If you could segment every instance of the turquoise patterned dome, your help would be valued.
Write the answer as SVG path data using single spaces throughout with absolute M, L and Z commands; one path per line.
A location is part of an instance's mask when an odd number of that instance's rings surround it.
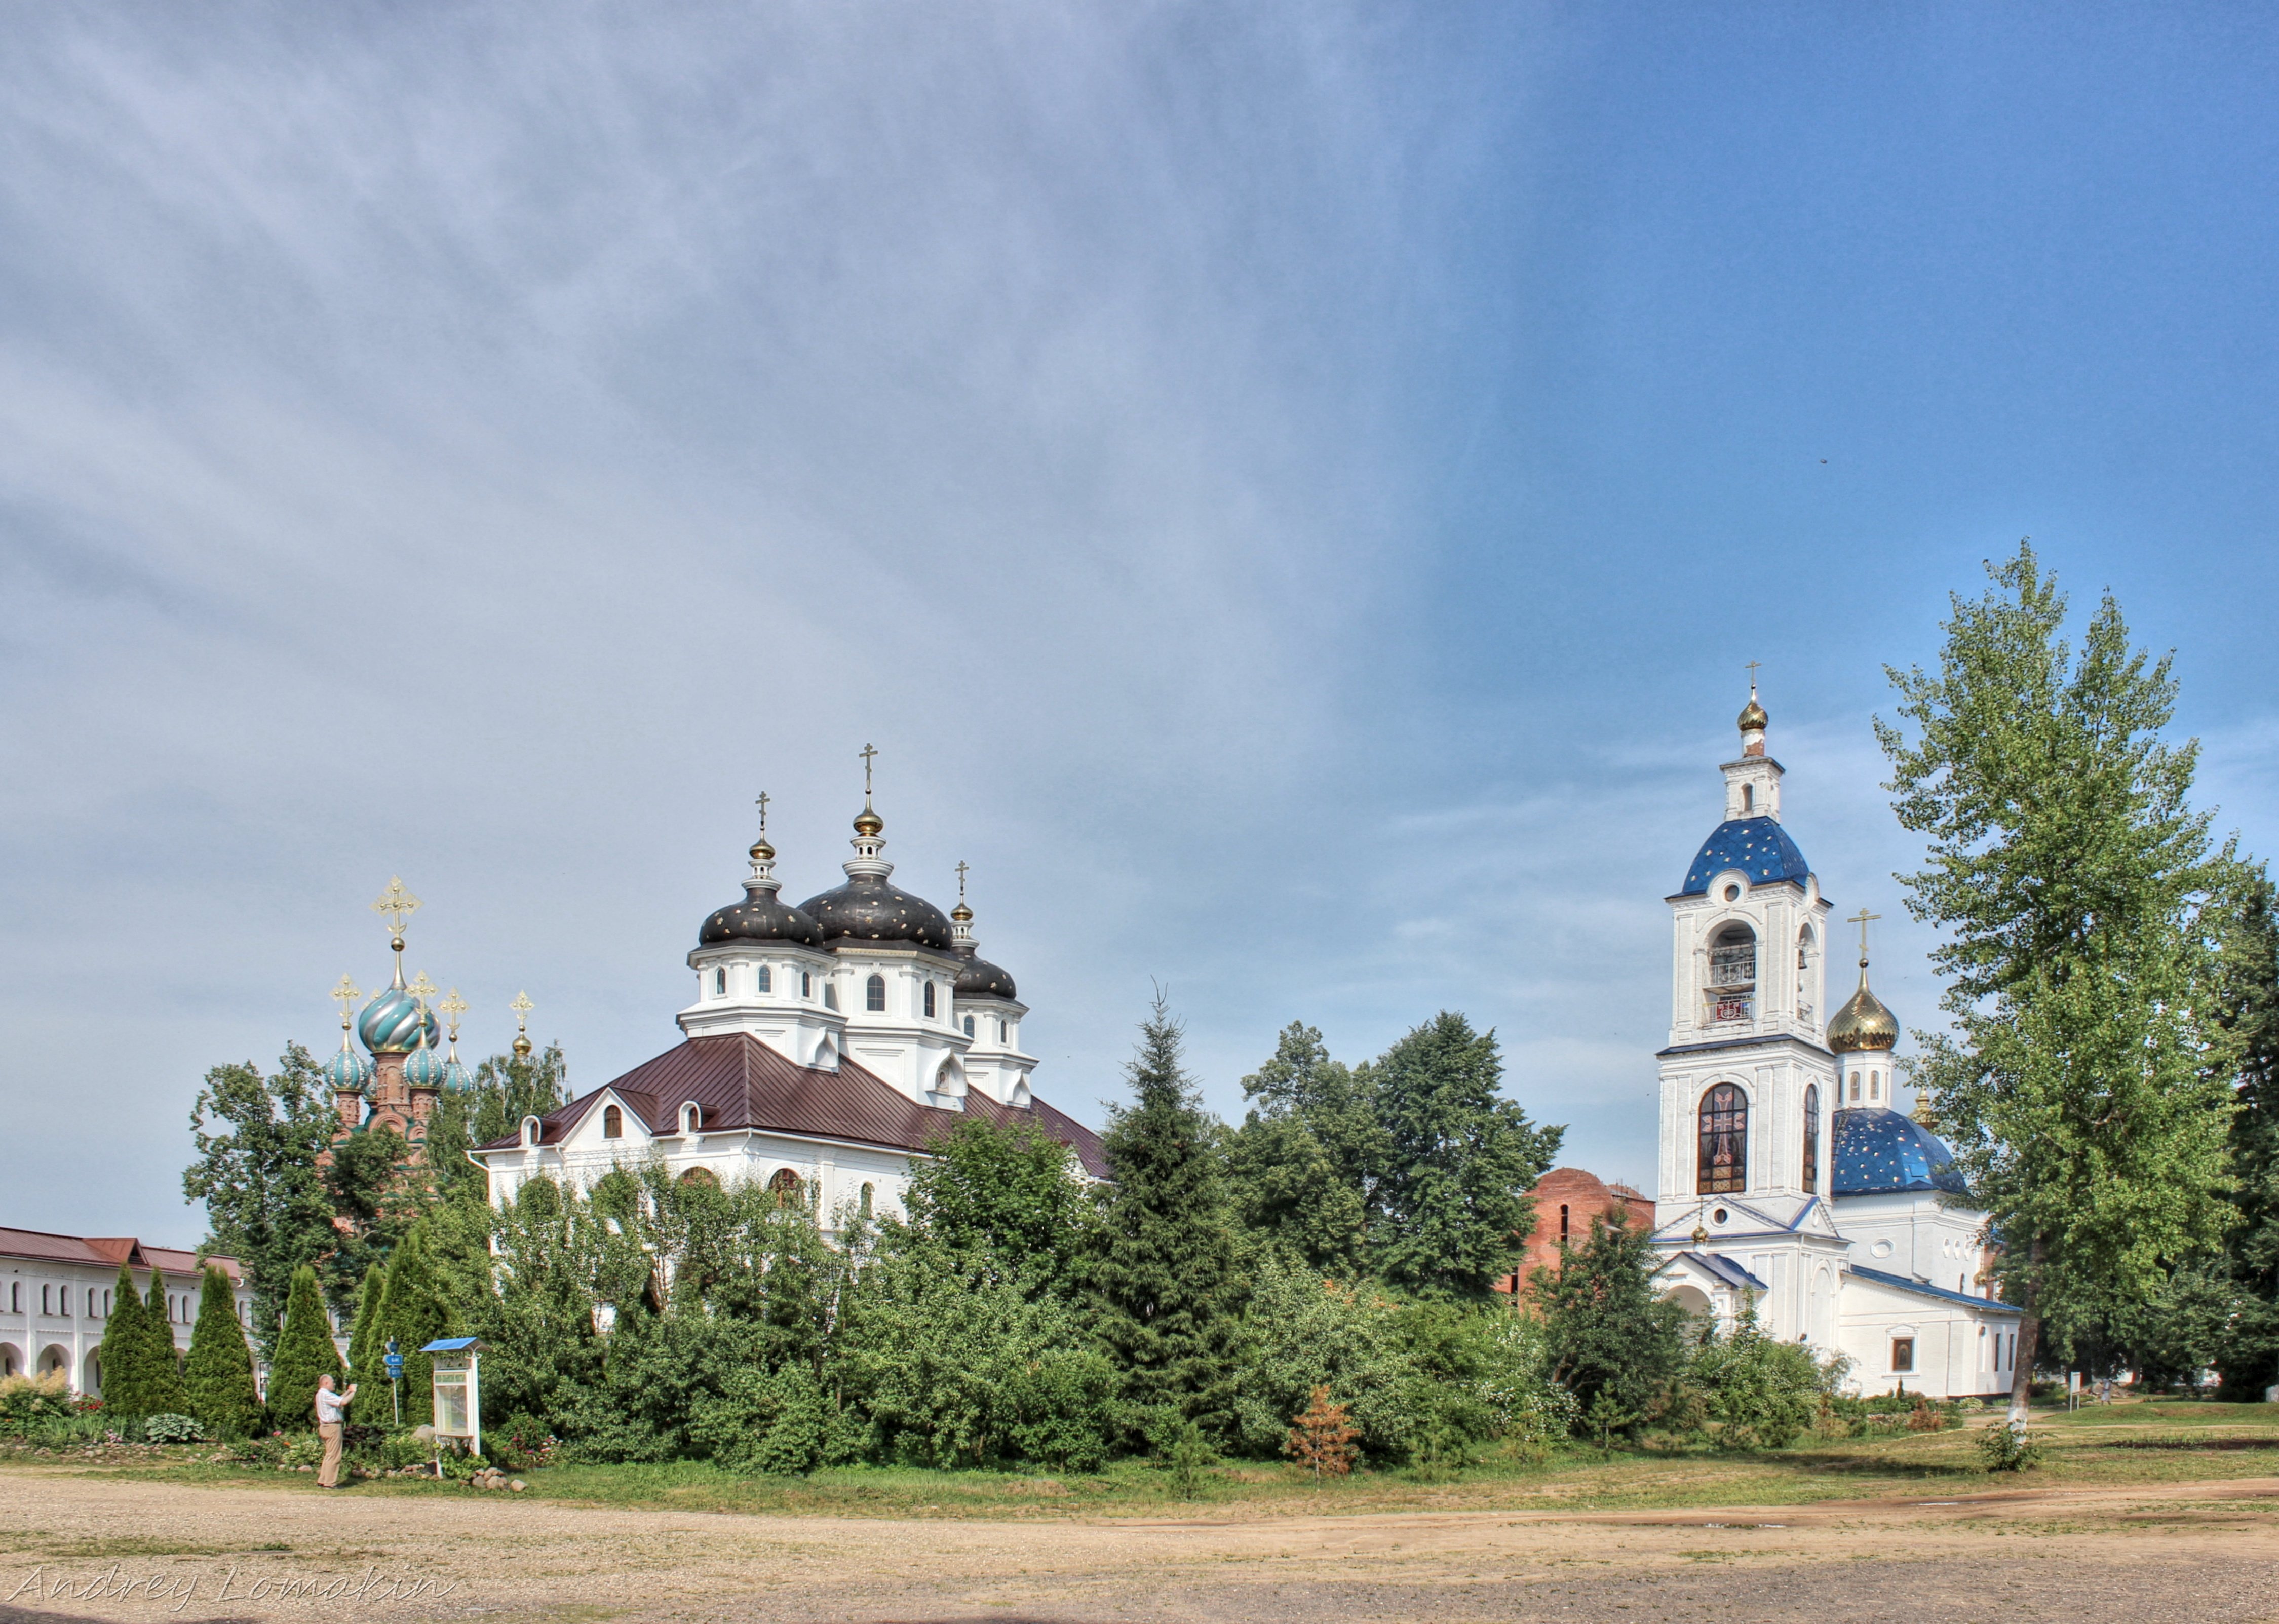
M 423 1032 L 433 1048 L 440 1027 L 434 1011 L 426 1009 L 403 987 L 391 986 L 376 994 L 364 1008 L 358 1020 L 358 1033 L 367 1049 L 374 1054 L 409 1053 L 416 1047 Z
M 374 1069 L 371 1061 L 347 1046 L 332 1056 L 324 1068 L 324 1073 L 331 1088 L 336 1092 L 362 1092 L 371 1082 Z
M 404 1069 L 405 1081 L 409 1086 L 438 1089 L 443 1086 L 446 1076 L 446 1063 L 434 1049 L 422 1045 L 412 1052 L 406 1062 Z
M 474 1086 L 474 1079 L 469 1068 L 454 1054 L 444 1061 L 441 1087 L 447 1092 L 460 1093 L 471 1092 Z

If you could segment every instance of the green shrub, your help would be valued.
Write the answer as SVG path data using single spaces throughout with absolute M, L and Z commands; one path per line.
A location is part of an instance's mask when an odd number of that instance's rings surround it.
M 1730 1331 L 1707 1337 L 1693 1352 L 1688 1375 L 1704 1392 L 1719 1446 L 1738 1451 L 1785 1448 L 1814 1424 L 1826 1390 L 1839 1372 L 1836 1366 L 1822 1367 L 1803 1345 L 1777 1341 L 1762 1333 L 1753 1302 L 1747 1302 Z
M 196 1418 L 179 1413 L 161 1413 L 144 1418 L 142 1428 L 144 1441 L 153 1444 L 188 1444 L 206 1441 L 204 1431 Z
M 2039 1465 L 2046 1450 L 2043 1437 L 2028 1430 L 2025 1427 L 2005 1421 L 1982 1429 L 1976 1444 L 1988 1472 L 2018 1472 Z
M 0 1436 L 23 1436 L 38 1424 L 69 1420 L 75 1413 L 66 1374 L 60 1369 L 43 1378 L 20 1375 L 0 1379 Z
M 295 1467 L 304 1466 L 315 1467 L 320 1464 L 324 1454 L 323 1442 L 319 1437 L 311 1435 L 293 1438 L 281 1452 L 279 1464 Z

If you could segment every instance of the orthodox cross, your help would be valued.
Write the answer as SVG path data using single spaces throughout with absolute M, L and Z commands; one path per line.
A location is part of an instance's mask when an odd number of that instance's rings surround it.
M 389 886 L 372 905 L 372 910 L 388 918 L 393 946 L 399 951 L 403 947 L 403 921 L 422 906 L 421 900 L 410 893 L 399 877 L 392 877 Z
M 434 998 L 439 990 L 422 970 L 407 989 L 422 1005 Z
M 438 1007 L 448 1021 L 449 1040 L 456 1045 L 459 1019 L 468 1007 L 457 990 L 453 987 Z
M 518 992 L 517 996 L 509 1006 L 517 1014 L 518 1031 L 526 1026 L 526 1015 L 535 1006 L 527 998 L 526 992 Z
M 1851 917 L 1847 922 L 1859 924 L 1861 928 L 1861 962 L 1864 967 L 1868 961 L 1868 923 L 1880 919 L 1881 915 L 1872 914 L 1863 907 L 1859 914 Z
M 349 975 L 344 974 L 329 995 L 335 1001 L 341 1005 L 343 1027 L 348 1026 L 350 1017 L 350 1007 L 362 994 Z
M 1745 669 L 1748 671 L 1753 696 L 1756 693 L 1758 686 L 1756 673 L 1762 663 L 1759 661 L 1753 660 L 1745 663 Z
M 865 764 L 865 789 L 866 801 L 870 799 L 872 792 L 872 771 L 874 758 L 878 753 L 874 745 L 867 743 L 858 754 Z
M 962 859 L 955 866 L 955 871 L 959 877 L 959 895 L 961 902 L 964 900 L 966 892 L 966 877 L 969 871 L 969 865 Z
M 761 832 L 764 833 L 767 816 L 767 807 L 771 798 L 767 793 L 764 791 L 757 796 L 756 803 L 758 810 Z

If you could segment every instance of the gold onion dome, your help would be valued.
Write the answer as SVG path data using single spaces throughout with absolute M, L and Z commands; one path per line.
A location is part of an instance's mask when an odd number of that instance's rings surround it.
M 975 916 L 969 905 L 962 898 L 951 911 L 950 917 L 958 923 L 970 924 Z
M 866 801 L 866 806 L 855 818 L 853 827 L 858 835 L 867 838 L 878 836 L 883 830 L 883 820 Z
M 1868 990 L 1866 960 L 1862 960 L 1860 985 L 1855 992 L 1830 1020 L 1826 1035 L 1829 1046 L 1838 1053 L 1892 1049 L 1899 1035 L 1896 1020 L 1890 1010 Z
M 1742 732 L 1764 731 L 1769 724 L 1769 715 L 1761 705 L 1753 688 L 1750 699 L 1738 718 L 1738 727 Z

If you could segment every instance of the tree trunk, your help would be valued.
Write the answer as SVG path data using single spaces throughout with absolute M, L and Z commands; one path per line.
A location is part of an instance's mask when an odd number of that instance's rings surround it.
M 2021 1430 L 2028 1425 L 2030 1389 L 2038 1340 L 2039 1319 L 2037 1313 L 2038 1283 L 2036 1273 L 2030 1269 L 2025 1282 L 2022 1319 L 2013 1358 L 2013 1383 L 2006 1424 Z M 2037 1241 L 2031 1248 L 2031 1255 L 2037 1262 L 2041 1248 Z

